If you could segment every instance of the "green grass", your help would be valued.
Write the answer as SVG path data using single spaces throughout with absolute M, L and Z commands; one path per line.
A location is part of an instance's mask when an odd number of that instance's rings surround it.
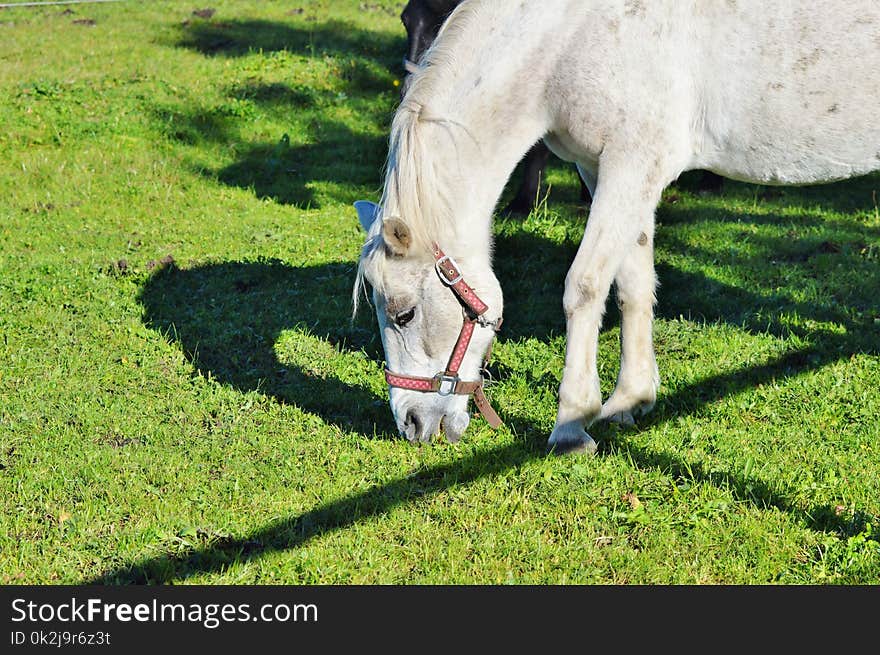
M 508 319 L 494 358 L 491 398 L 508 425 L 496 433 L 476 419 L 461 443 L 416 447 L 395 436 L 381 371 L 381 345 L 369 311 L 350 322 L 350 292 L 361 236 L 351 201 L 377 197 L 405 40 L 397 15 L 403 2 L 254 2 L 215 1 L 213 18 L 198 18 L 189 4 L 164 1 L 0 11 L 0 561 L 0 583 L 168 582 L 219 583 L 876 583 L 880 581 L 880 219 L 877 175 L 825 187 L 777 190 L 728 182 L 720 196 L 701 196 L 690 174 L 666 193 L 658 214 L 659 305 L 655 334 L 663 385 L 657 409 L 635 429 L 595 426 L 601 452 L 594 458 L 545 456 L 563 358 L 562 281 L 585 224 L 574 172 L 558 161 L 550 170 L 548 202 L 526 219 L 497 219 L 497 269 L 505 291 Z M 603 391 L 609 393 L 617 373 L 617 311 L 610 311 L 600 340 Z

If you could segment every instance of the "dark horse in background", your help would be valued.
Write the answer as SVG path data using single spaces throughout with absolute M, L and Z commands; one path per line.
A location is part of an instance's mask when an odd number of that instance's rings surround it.
M 433 42 L 446 18 L 464 0 L 409 0 L 401 15 L 401 19 L 407 31 L 408 47 L 404 63 L 407 75 L 417 68 L 420 58 Z M 507 214 L 528 215 L 536 203 L 543 173 L 551 153 L 541 139 L 527 153 L 523 159 L 524 174 L 522 182 L 515 196 L 501 212 Z M 700 191 L 719 192 L 723 183 L 722 177 L 710 172 L 704 172 L 700 185 Z M 582 202 L 588 202 L 590 198 L 589 190 L 579 176 Z M 402 93 L 408 87 L 404 81 Z

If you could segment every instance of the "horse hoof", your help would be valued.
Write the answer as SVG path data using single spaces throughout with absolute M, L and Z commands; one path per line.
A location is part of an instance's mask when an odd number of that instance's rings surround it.
M 594 439 L 584 431 L 579 428 L 575 430 L 571 429 L 564 429 L 556 428 L 548 441 L 548 452 L 557 455 L 566 455 L 575 454 L 594 455 L 597 451 L 598 446 Z
M 635 427 L 635 422 L 632 412 L 628 411 L 621 411 L 604 417 L 607 421 L 624 427 Z
M 637 395 L 628 394 L 617 391 L 603 404 L 600 414 L 599 419 L 627 427 L 635 426 L 635 418 L 647 415 L 655 406 L 657 384 L 655 384 L 654 389 L 650 394 Z M 644 398 L 649 395 L 651 398 Z

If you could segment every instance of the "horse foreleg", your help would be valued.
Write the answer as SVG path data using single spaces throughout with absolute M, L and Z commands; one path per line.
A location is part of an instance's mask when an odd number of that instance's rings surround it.
M 663 187 L 658 181 L 662 176 L 655 166 L 648 170 L 631 161 L 610 161 L 604 156 L 600 166 L 596 190 L 584 236 L 566 278 L 563 302 L 567 324 L 565 364 L 559 391 L 559 402 L 556 423 L 547 445 L 556 452 L 596 452 L 596 442 L 584 431 L 600 414 L 602 406 L 597 364 L 598 336 L 605 304 L 612 282 L 624 266 L 625 259 L 632 255 L 633 244 L 637 245 L 645 226 L 653 224 L 653 213 Z M 628 321 L 634 328 L 644 321 Z M 635 338 L 631 340 L 634 345 L 644 340 Z M 643 272 L 643 266 L 635 265 L 636 269 Z
M 630 246 L 630 252 L 624 259 L 615 279 L 618 303 L 621 313 L 621 349 L 620 370 L 614 392 L 602 407 L 601 418 L 628 425 L 634 424 L 634 417 L 647 413 L 653 408 L 659 386 L 659 376 L 653 347 L 652 328 L 656 281 L 653 263 L 653 219 L 644 223 L 635 243 Z

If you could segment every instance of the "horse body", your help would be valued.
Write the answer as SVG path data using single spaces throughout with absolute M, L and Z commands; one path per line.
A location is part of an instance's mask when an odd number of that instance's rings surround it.
M 834 181 L 870 172 L 880 167 L 880 123 L 876 120 L 880 90 L 880 6 L 871 2 L 837 2 L 826 0 L 809 4 L 785 2 L 775 6 L 752 2 L 743 9 L 749 12 L 731 24 L 719 17 L 702 28 L 713 40 L 712 48 L 702 39 L 700 80 L 705 123 L 704 142 L 695 162 L 723 171 L 731 178 L 767 184 L 804 184 Z M 730 85 L 713 83 L 712 70 L 730 70 Z M 758 44 L 746 51 L 742 45 L 746 27 L 750 39 Z
M 382 206 L 365 226 L 370 230 L 359 270 L 373 286 L 387 360 L 396 367 L 434 369 L 447 353 L 427 356 L 425 342 L 442 352 L 455 341 L 457 307 L 434 274 L 427 252 L 439 242 L 482 287 L 494 306 L 501 309 L 500 287 L 491 271 L 491 216 L 504 185 L 524 152 L 541 137 L 560 158 L 575 162 L 593 184 L 594 198 L 584 236 L 567 277 L 563 301 L 567 322 L 566 358 L 551 446 L 561 451 L 596 449 L 585 428 L 598 417 L 627 422 L 653 407 L 659 382 L 651 335 L 655 280 L 653 265 L 654 211 L 664 188 L 684 171 L 702 167 L 739 180 L 770 184 L 806 184 L 840 179 L 880 169 L 880 132 L 875 117 L 880 89 L 880 10 L 872 0 L 793 2 L 726 1 L 555 0 L 539 3 L 512 3 L 507 0 L 470 0 L 453 11 L 413 78 L 393 121 Z M 621 368 L 614 393 L 603 405 L 596 365 L 599 326 L 612 282 L 622 314 Z M 419 421 L 422 436 L 453 415 L 461 427 L 462 399 L 420 397 L 392 390 L 392 408 L 407 435 L 407 417 L 432 416 Z M 386 308 L 402 304 L 419 314 L 452 312 L 451 322 L 438 318 L 399 326 Z M 474 374 L 481 354 L 475 352 L 469 367 Z
M 870 2 L 738 2 L 592 3 L 585 22 L 593 28 L 585 32 L 580 22 L 569 48 L 573 62 L 561 62 L 548 93 L 562 109 L 549 128 L 548 144 L 562 158 L 597 165 L 599 153 L 609 139 L 636 139 L 665 156 L 674 174 L 702 167 L 742 181 L 766 184 L 806 184 L 839 180 L 876 170 L 880 162 L 880 122 L 875 120 L 880 94 L 880 6 Z M 575 48 L 588 35 L 588 48 Z

